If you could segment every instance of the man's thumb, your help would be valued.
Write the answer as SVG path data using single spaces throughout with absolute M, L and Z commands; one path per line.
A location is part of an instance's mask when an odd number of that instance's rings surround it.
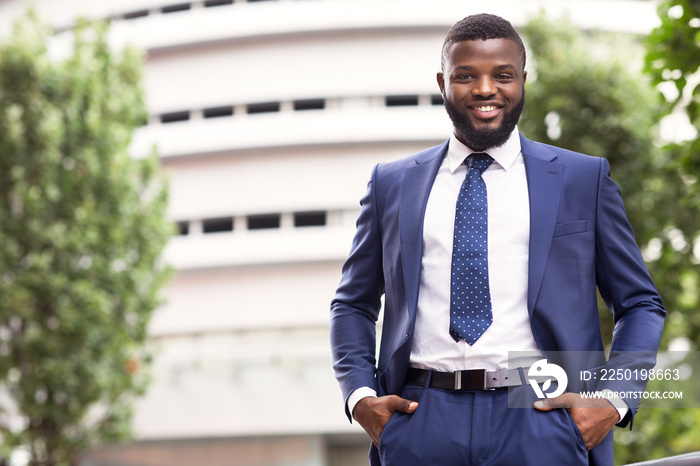
M 405 399 L 399 398 L 396 408 L 397 411 L 399 411 L 411 414 L 416 410 L 418 406 L 417 402 Z
M 537 409 L 541 411 L 549 411 L 555 408 L 555 406 L 552 406 L 552 400 L 554 399 L 545 398 L 534 402 L 533 406 Z
M 549 411 L 553 409 L 565 408 L 567 409 L 572 407 L 572 402 L 568 392 L 561 395 L 554 398 L 547 398 L 536 401 L 533 405 L 536 409 L 543 411 Z

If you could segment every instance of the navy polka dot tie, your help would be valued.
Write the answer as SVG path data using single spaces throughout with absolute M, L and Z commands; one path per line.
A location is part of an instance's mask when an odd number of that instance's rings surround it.
M 486 153 L 474 153 L 467 158 L 468 171 L 459 194 L 456 207 L 453 245 L 450 320 L 450 334 L 457 341 L 464 339 L 469 345 L 473 345 L 493 322 L 488 276 L 487 239 L 488 230 L 487 225 L 487 190 L 482 174 L 494 160 Z

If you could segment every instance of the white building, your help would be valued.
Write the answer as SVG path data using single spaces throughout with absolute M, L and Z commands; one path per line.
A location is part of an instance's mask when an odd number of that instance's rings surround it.
M 644 33 L 656 24 L 655 2 L 630 0 L 546 1 L 492 0 L 488 2 L 449 0 L 257 0 L 34 0 L 42 16 L 61 30 L 70 29 L 76 15 L 113 19 L 111 35 L 116 45 L 129 42 L 148 50 L 145 79 L 150 122 L 136 133 L 132 155 L 143 156 L 155 142 L 171 181 L 170 217 L 180 225 L 181 235 L 173 238 L 165 253 L 178 272 L 165 291 L 167 304 L 156 312 L 149 331 L 158 350 L 152 387 L 136 407 L 134 443 L 96 450 L 86 465 L 352 465 L 365 463 L 368 440 L 360 428 L 345 419 L 341 395 L 332 373 L 328 337 L 329 306 L 352 238 L 361 196 L 374 163 L 400 158 L 447 139 L 451 128 L 441 104 L 435 79 L 444 35 L 454 22 L 471 13 L 486 11 L 506 16 L 518 27 L 544 8 L 556 15 L 565 10 L 582 26 Z M 23 12 L 25 0 L 0 0 L 0 36 L 8 33 L 10 20 Z

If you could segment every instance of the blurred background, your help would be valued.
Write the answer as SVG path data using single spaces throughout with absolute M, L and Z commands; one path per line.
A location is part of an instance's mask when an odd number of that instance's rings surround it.
M 145 160 L 154 147 L 169 182 L 168 221 L 177 226 L 162 255 L 174 270 L 147 325 L 148 347 L 153 355 L 148 390 L 133 402 L 132 440 L 118 444 L 99 442 L 73 463 L 87 466 L 154 465 L 345 466 L 366 464 L 368 438 L 356 424 L 349 424 L 332 370 L 328 337 L 329 306 L 352 238 L 360 200 L 373 165 L 408 155 L 448 139 L 451 129 L 436 83 L 444 34 L 456 21 L 472 13 L 491 12 L 509 19 L 524 35 L 528 49 L 528 104 L 520 128 L 528 137 L 611 158 L 612 169 L 637 164 L 619 180 L 642 246 L 651 268 L 667 259 L 680 267 L 661 292 L 682 301 L 666 344 L 695 349 L 698 322 L 686 320 L 697 305 L 697 259 L 681 267 L 677 257 L 695 258 L 696 225 L 673 223 L 690 212 L 663 208 L 695 193 L 697 168 L 687 164 L 680 149 L 674 160 L 664 146 L 682 147 L 697 136 L 674 74 L 661 77 L 662 68 L 649 63 L 649 35 L 663 24 L 657 12 L 661 2 L 650 0 L 492 0 L 488 2 L 449 0 L 97 0 L 33 0 L 38 18 L 52 27 L 48 53 L 58 61 L 70 53 L 72 31 L 79 17 L 109 20 L 108 42 L 116 51 L 128 44 L 144 52 L 142 81 L 147 115 L 134 133 L 128 151 L 135 160 Z M 627 462 L 700 449 L 693 441 L 673 445 L 659 433 L 665 425 L 672 433 L 696 429 L 697 413 L 684 420 L 636 420 L 640 433 L 622 433 L 621 461 Z M 13 40 L 12 22 L 25 15 L 29 1 L 0 0 L 0 42 Z M 27 448 L 12 449 L 4 464 L 26 464 L 31 456 Z M 649 212 L 661 210 L 677 216 L 649 223 Z M 667 190 L 679 178 L 688 182 L 684 192 Z M 649 177 L 649 167 L 668 167 L 657 177 Z M 660 82 L 666 81 L 665 102 L 658 92 Z

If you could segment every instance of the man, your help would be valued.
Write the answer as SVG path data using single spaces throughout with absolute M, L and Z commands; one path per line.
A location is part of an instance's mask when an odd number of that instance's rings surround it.
M 457 23 L 447 35 L 442 52 L 442 70 L 436 77 L 455 131 L 449 141 L 408 158 L 375 166 L 362 206 L 352 250 L 344 266 L 342 279 L 331 307 L 331 339 L 335 371 L 345 399 L 347 414 L 359 422 L 372 439 L 371 464 L 422 465 L 487 464 L 491 465 L 564 464 L 613 464 L 611 427 L 631 425 L 639 400 L 585 399 L 578 392 L 588 390 L 609 393 L 644 390 L 644 381 L 604 381 L 591 386 L 573 376 L 593 367 L 653 368 L 666 313 L 636 244 L 606 160 L 532 142 L 518 133 L 516 125 L 524 105 L 525 49 L 519 36 L 507 21 L 494 15 L 473 15 Z M 558 361 L 568 373 L 568 393 L 538 401 L 527 380 L 530 365 L 543 358 Z M 596 285 L 613 314 L 615 325 L 610 361 L 605 363 L 597 310 Z M 376 329 L 383 295 L 384 309 L 379 361 L 375 361 Z M 552 383 L 541 378 L 543 391 Z

